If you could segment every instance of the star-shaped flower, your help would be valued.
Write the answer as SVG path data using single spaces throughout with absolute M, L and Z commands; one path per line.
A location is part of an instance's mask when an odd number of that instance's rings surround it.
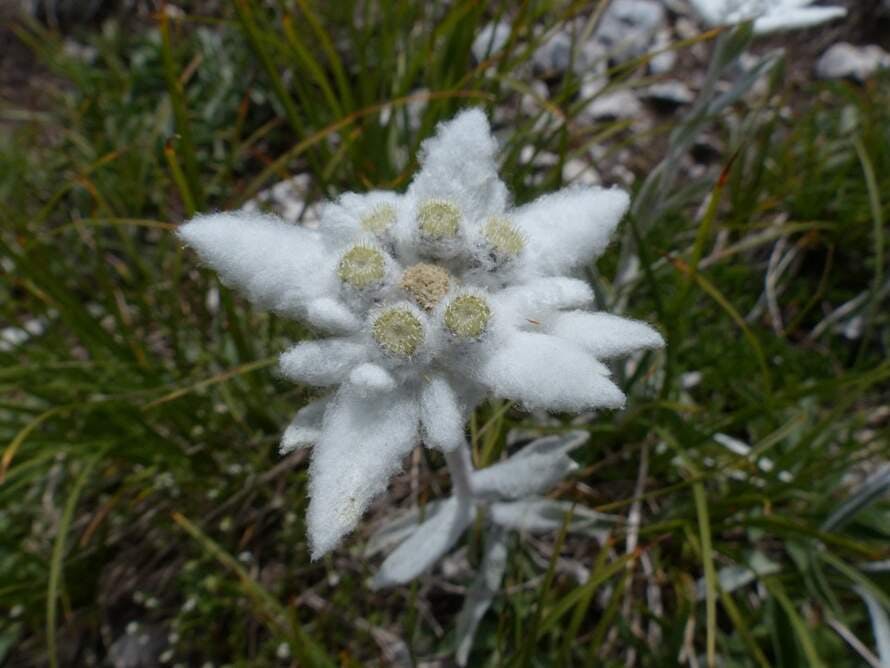
M 766 34 L 779 31 L 806 28 L 846 16 L 846 9 L 842 7 L 811 7 L 813 0 L 691 0 L 692 6 L 706 23 L 711 26 L 734 24 L 754 20 L 753 28 L 756 34 Z
M 280 371 L 293 381 L 333 389 L 329 395 L 302 408 L 283 435 L 282 452 L 313 443 L 308 529 L 313 559 L 324 555 L 353 529 L 372 500 L 383 492 L 404 457 L 420 442 L 450 454 L 465 444 L 464 424 L 471 410 L 488 395 L 512 399 L 527 407 L 557 411 L 622 407 L 625 398 L 600 360 L 664 344 L 659 334 L 647 324 L 589 310 L 594 298 L 588 283 L 570 276 L 600 254 L 628 205 L 628 196 L 618 189 L 570 188 L 515 209 L 509 207 L 506 186 L 498 179 L 495 161 L 496 145 L 483 112 L 471 109 L 440 125 L 435 136 L 421 145 L 421 168 L 405 194 L 387 192 L 349 193 L 323 208 L 318 230 L 270 217 L 236 212 L 200 216 L 182 227 L 179 234 L 227 283 L 242 290 L 255 303 L 309 323 L 330 337 L 298 344 L 280 356 Z

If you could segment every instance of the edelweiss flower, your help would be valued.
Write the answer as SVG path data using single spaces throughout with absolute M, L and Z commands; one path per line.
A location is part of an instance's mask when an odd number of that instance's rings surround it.
M 711 26 L 734 24 L 752 20 L 755 34 L 764 34 L 785 30 L 790 30 L 810 27 L 845 16 L 847 10 L 842 7 L 811 7 L 813 0 L 691 0 L 693 7 L 705 22 Z
M 496 174 L 496 145 L 483 112 L 472 109 L 439 126 L 436 136 L 422 144 L 421 168 L 405 194 L 378 192 L 344 195 L 323 209 L 317 231 L 258 214 L 229 213 L 200 216 L 182 227 L 179 234 L 228 283 L 241 289 L 253 302 L 307 322 L 332 337 L 296 345 L 281 356 L 280 369 L 290 380 L 336 390 L 301 409 L 283 435 L 282 452 L 313 443 L 308 528 L 313 559 L 326 553 L 354 528 L 370 502 L 384 490 L 403 459 L 420 441 L 453 455 L 464 443 L 464 424 L 470 411 L 487 395 L 509 398 L 529 408 L 563 411 L 622 407 L 625 398 L 600 360 L 663 344 L 660 335 L 644 323 L 586 310 L 594 300 L 588 283 L 569 276 L 601 253 L 629 203 L 626 193 L 613 189 L 573 188 L 541 198 L 523 208 L 509 209 L 507 190 Z

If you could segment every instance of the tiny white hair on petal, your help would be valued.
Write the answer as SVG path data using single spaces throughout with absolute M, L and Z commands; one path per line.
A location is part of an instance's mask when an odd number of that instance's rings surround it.
M 543 196 L 513 212 L 512 221 L 528 239 L 528 247 L 534 251 L 524 254 L 525 262 L 535 270 L 547 275 L 560 275 L 584 266 L 600 255 L 608 244 L 612 233 L 627 210 L 630 201 L 626 192 L 616 188 L 611 189 L 573 187 Z
M 660 348 L 664 346 L 664 339 L 656 330 L 646 323 L 603 312 L 572 311 L 557 314 L 548 325 L 547 332 L 562 339 L 572 341 L 591 353 L 599 359 L 608 359 L 629 354 L 638 350 Z
M 579 412 L 591 408 L 622 408 L 625 402 L 624 394 L 603 374 L 603 367 L 595 358 L 572 343 L 546 334 L 527 332 L 517 332 L 491 353 L 478 372 L 479 380 L 500 396 L 516 400 L 529 409 L 543 408 L 547 410 Z
M 341 302 L 335 299 L 327 297 L 322 297 L 309 302 L 306 309 L 306 317 L 308 322 L 322 330 L 342 334 L 355 333 L 361 326 L 361 322 L 352 311 Z
M 443 375 L 436 375 L 428 380 L 421 389 L 420 405 L 422 430 L 426 444 L 446 452 L 452 451 L 459 447 L 465 442 L 464 425 L 464 415 L 457 395 L 451 383 Z
M 458 114 L 449 121 L 440 123 L 434 136 L 421 144 L 420 157 L 421 168 L 408 190 L 408 195 L 419 202 L 430 199 L 445 199 L 455 204 L 463 211 L 464 216 L 472 220 L 503 212 L 507 202 L 507 192 L 505 186 L 498 176 L 495 158 L 497 146 L 484 113 L 478 109 L 469 109 Z
M 361 364 L 353 369 L 349 376 L 349 384 L 358 391 L 363 393 L 382 392 L 387 392 L 396 388 L 396 381 L 386 369 L 376 364 L 369 362 Z
M 337 286 L 332 268 L 328 264 L 322 241 L 317 232 L 293 224 L 289 224 L 274 216 L 233 212 L 200 215 L 178 228 L 177 233 L 182 240 L 197 251 L 201 259 L 216 270 L 224 282 L 241 290 L 255 304 L 301 318 L 306 304 L 311 299 L 335 293 Z
M 554 311 L 587 306 L 594 302 L 594 294 L 589 284 L 578 279 L 563 277 L 546 277 L 534 279 L 525 284 L 510 286 L 496 293 L 495 301 L 524 318 L 529 319 L 544 319 Z
M 367 355 L 366 347 L 358 343 L 345 339 L 330 338 L 322 340 L 305 342 L 298 344 L 282 354 L 279 359 L 279 367 L 282 374 L 293 381 L 315 386 L 326 386 L 338 384 L 345 380 L 351 370 L 365 359 Z
M 331 399 L 330 395 L 311 402 L 300 409 L 283 433 L 279 449 L 279 454 L 283 455 L 298 449 L 314 444 L 320 436 L 324 414 Z
M 451 497 L 438 507 L 432 515 L 417 527 L 413 534 L 386 558 L 371 583 L 374 589 L 401 584 L 408 582 L 432 567 L 458 540 L 474 516 L 473 508 L 470 503 Z
M 400 468 L 402 460 L 419 442 L 418 429 L 419 413 L 416 400 L 410 392 L 399 391 L 362 397 L 343 387 L 326 412 L 321 436 L 314 448 L 310 471 L 310 501 L 307 520 L 312 559 L 318 559 L 335 547 L 344 536 L 353 530 L 373 499 L 385 491 L 389 480 Z

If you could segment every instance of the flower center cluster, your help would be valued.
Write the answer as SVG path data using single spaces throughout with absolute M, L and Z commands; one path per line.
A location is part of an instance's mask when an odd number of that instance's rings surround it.
M 397 224 L 398 212 L 392 204 L 378 204 L 359 220 L 361 231 L 381 240 L 382 246 L 373 241 L 357 243 L 344 252 L 337 267 L 337 274 L 343 284 L 357 290 L 349 297 L 366 303 L 366 307 L 381 305 L 369 318 L 370 334 L 378 346 L 389 355 L 404 358 L 414 357 L 425 343 L 429 318 L 439 319 L 439 326 L 454 339 L 477 340 L 487 331 L 492 313 L 484 292 L 472 290 L 476 278 L 482 278 L 484 288 L 490 279 L 483 278 L 479 271 L 496 272 L 525 249 L 525 238 L 507 217 L 493 216 L 479 222 L 479 228 L 468 227 L 460 208 L 447 199 L 428 199 L 418 204 L 415 215 L 416 247 L 408 249 L 408 254 L 423 259 L 403 269 L 396 285 L 391 285 L 389 276 L 403 258 L 387 256 L 402 247 L 386 235 Z M 461 278 L 468 281 L 470 290 L 461 290 L 438 310 L 438 306 L 461 285 Z M 405 297 L 410 301 L 392 303 Z
M 415 302 L 427 311 L 431 311 L 447 293 L 451 282 L 448 272 L 438 265 L 426 263 L 418 263 L 407 269 L 403 274 L 399 285 L 407 291 Z

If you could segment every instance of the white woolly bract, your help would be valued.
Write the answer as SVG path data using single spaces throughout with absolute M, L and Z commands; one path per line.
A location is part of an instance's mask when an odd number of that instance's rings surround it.
M 599 359 L 606 359 L 626 355 L 637 350 L 663 347 L 664 341 L 660 334 L 646 323 L 621 317 L 606 313 L 592 313 L 581 311 L 574 311 L 566 313 L 560 313 L 553 318 L 547 329 L 548 333 L 577 344 Z
M 333 298 L 323 297 L 310 301 L 306 309 L 306 318 L 309 323 L 322 330 L 334 333 L 347 334 L 356 332 L 361 326 L 361 321 L 347 306 Z
M 239 289 L 256 304 L 297 317 L 305 317 L 303 309 L 309 300 L 332 292 L 335 278 L 328 262 L 321 239 L 317 233 L 270 216 L 234 212 L 202 215 L 181 226 L 176 233 L 197 251 L 202 260 L 218 271 L 224 282 Z
M 498 177 L 495 156 L 497 145 L 490 132 L 488 122 L 483 112 L 477 108 L 459 113 L 449 122 L 440 124 L 434 137 L 423 142 L 419 158 L 422 168 L 408 189 L 408 196 L 419 203 L 429 199 L 443 199 L 451 201 L 461 209 L 465 218 L 472 222 L 480 220 L 485 216 L 499 214 L 505 209 L 507 198 L 506 188 Z
M 309 403 L 299 410 L 283 434 L 279 449 L 280 454 L 286 454 L 294 450 L 314 444 L 320 436 L 324 413 L 330 401 L 330 396 Z
M 353 369 L 349 376 L 349 384 L 357 391 L 361 393 L 388 392 L 396 388 L 396 381 L 385 368 L 373 363 L 363 363 Z
M 561 275 L 583 266 L 602 253 L 608 244 L 610 236 L 629 206 L 629 197 L 623 190 L 573 187 L 553 194 L 543 196 L 512 213 L 512 221 L 525 234 L 530 252 L 525 254 L 525 261 L 536 271 L 546 275 Z
M 593 290 L 586 282 L 576 279 L 564 277 L 549 277 L 536 279 L 523 284 L 508 287 L 495 294 L 495 301 L 504 308 L 513 312 L 519 317 L 526 320 L 544 320 L 554 312 L 563 309 L 572 309 L 590 305 L 594 300 Z
M 413 579 L 428 569 L 445 554 L 457 541 L 472 519 L 474 510 L 471 505 L 452 497 L 439 506 L 431 516 L 418 526 L 412 535 L 389 555 L 372 581 L 372 587 L 378 588 L 405 583 Z
M 317 559 L 335 546 L 344 535 L 352 531 L 372 500 L 385 491 L 388 480 L 400 467 L 401 461 L 418 442 L 418 427 L 419 413 L 416 400 L 410 393 L 397 391 L 364 397 L 342 388 L 325 413 L 321 436 L 314 449 L 310 471 L 310 501 L 307 520 L 312 558 Z
M 497 395 L 515 400 L 531 409 L 540 408 L 555 411 L 577 411 L 593 407 L 614 409 L 623 407 L 625 399 L 623 394 L 602 372 L 602 365 L 575 344 L 545 334 L 518 332 L 493 352 L 478 371 L 478 378 Z
M 454 388 L 444 376 L 437 375 L 428 380 L 421 390 L 420 405 L 421 422 L 425 443 L 446 452 L 452 451 L 464 443 L 464 415 Z
M 279 359 L 279 367 L 283 375 L 294 381 L 315 386 L 327 386 L 339 384 L 347 377 L 351 370 L 367 356 L 366 347 L 358 343 L 344 339 L 329 339 L 300 343 L 282 354 Z

